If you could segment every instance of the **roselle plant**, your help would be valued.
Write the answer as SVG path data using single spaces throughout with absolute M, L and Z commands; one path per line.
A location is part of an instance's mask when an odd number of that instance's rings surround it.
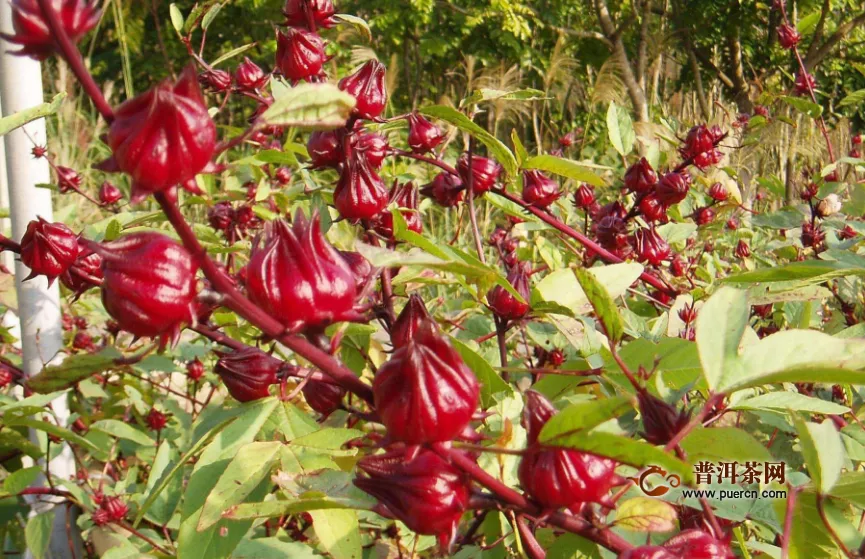
M 860 234 L 865 230 L 855 216 L 861 136 L 853 135 L 848 159 L 836 161 L 811 74 L 797 51 L 802 38 L 780 3 L 773 14 L 780 49 L 792 52 L 799 68 L 779 99 L 814 119 L 826 141 L 829 161 L 815 161 L 800 173 L 798 197 L 785 207 L 759 190 L 749 197 L 742 152 L 771 118 L 767 108 L 690 125 L 663 119 L 664 133 L 636 131 L 628 112 L 612 103 L 607 114 L 604 165 L 582 159 L 577 150 L 591 129 L 572 129 L 552 143 L 481 127 L 479 115 L 503 98 L 531 104 L 552 102 L 532 91 L 477 90 L 455 104 L 423 105 L 401 115 L 389 105 L 389 69 L 373 57 L 352 68 L 333 62 L 340 27 L 367 25 L 328 0 L 286 0 L 270 61 L 245 47 L 205 58 L 206 30 L 220 6 L 184 14 L 172 4 L 172 23 L 189 56 L 176 76 L 113 106 L 74 46 L 98 22 L 98 7 L 84 0 L 12 2 L 15 43 L 23 56 L 61 58 L 105 121 L 104 157 L 86 170 L 60 166 L 51 150 L 34 145 L 33 156 L 47 158 L 60 199 L 87 202 L 100 218 L 85 224 L 33 220 L 22 239 L 0 238 L 0 249 L 14 253 L 32 271 L 25 281 L 61 281 L 64 291 L 65 360 L 27 378 L 11 343 L 0 350 L 6 503 L 24 519 L 24 498 L 51 498 L 82 513 L 68 531 L 81 530 L 87 556 L 286 557 L 437 556 L 575 556 L 650 559 L 862 556 L 862 393 L 865 371 Z M 71 449 L 76 476 L 35 484 L 43 470 L 20 459 L 52 457 L 61 444 Z M 37 548 L 51 511 L 8 525 L 13 539 Z M 67 393 L 73 414 L 65 426 L 45 403 Z

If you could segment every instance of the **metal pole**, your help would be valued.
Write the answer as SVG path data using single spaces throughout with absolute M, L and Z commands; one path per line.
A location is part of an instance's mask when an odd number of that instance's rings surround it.
M 44 145 L 47 141 L 44 118 L 9 133 L 5 138 L 5 156 L 13 239 L 21 239 L 29 222 L 39 216 L 51 221 L 53 217 L 51 191 L 35 187 L 36 183 L 50 183 L 49 167 L 45 159 L 33 159 L 31 151 L 34 142 Z M 23 283 L 30 271 L 21 263 L 16 261 L 15 271 L 24 371 L 27 376 L 37 374 L 46 363 L 56 360 L 59 350 L 63 347 L 59 290 L 56 282 L 50 289 L 44 276 Z M 8 115 L 43 102 L 42 76 L 40 63 L 28 57 L 14 56 L 8 51 L 15 50 L 14 45 L 0 39 L 0 101 L 3 115 Z M 66 534 L 66 506 L 56 506 L 49 556 L 57 558 L 73 557 L 69 542 L 78 540 L 77 534 Z M 64 446 L 62 452 L 49 463 L 49 470 L 56 476 L 69 479 L 75 472 L 73 456 L 68 446 Z M 0 31 L 11 34 L 11 8 L 9 2 L 0 1 Z M 65 424 L 69 415 L 66 396 L 53 400 L 52 408 L 60 423 Z M 50 502 L 37 507 L 32 502 L 34 514 L 52 506 Z M 71 525 L 76 525 L 73 517 Z

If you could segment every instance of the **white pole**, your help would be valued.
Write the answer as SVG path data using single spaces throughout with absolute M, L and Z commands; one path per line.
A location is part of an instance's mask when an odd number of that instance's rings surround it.
M 9 199 L 5 158 L 5 137 L 0 135 L 0 210 L 9 208 Z M 14 266 L 14 255 L 9 251 L 0 252 L 0 263 L 11 271 Z M 5 218 L 0 218 L 0 234 L 9 235 L 10 220 Z M 2 106 L 2 98 L 0 98 L 0 106 Z
M 50 183 L 49 167 L 45 159 L 33 159 L 31 151 L 34 142 L 43 145 L 47 142 L 44 118 L 9 133 L 5 138 L 6 169 L 13 239 L 20 240 L 29 222 L 39 216 L 49 221 L 53 219 L 51 191 L 35 187 L 36 183 Z M 16 261 L 15 272 L 22 345 L 24 373 L 29 376 L 38 373 L 46 363 L 56 359 L 62 345 L 61 310 L 57 282 L 50 289 L 44 276 L 23 283 L 30 271 L 21 263 Z M 9 51 L 16 50 L 13 44 L 0 40 L 0 100 L 3 116 L 43 103 L 41 64 L 29 57 L 13 56 Z M 56 506 L 49 556 L 56 558 L 73 557 L 68 541 L 75 541 L 77 534 L 66 534 L 66 506 Z M 53 475 L 69 479 L 75 472 L 73 457 L 67 445 L 60 455 L 49 463 L 49 469 Z M 11 34 L 11 8 L 9 2 L 0 0 L 0 31 Z M 61 423 L 66 424 L 69 413 L 67 399 L 62 397 L 52 401 L 52 408 Z M 42 512 L 43 508 L 34 507 L 34 513 Z M 70 525 L 75 526 L 74 518 Z

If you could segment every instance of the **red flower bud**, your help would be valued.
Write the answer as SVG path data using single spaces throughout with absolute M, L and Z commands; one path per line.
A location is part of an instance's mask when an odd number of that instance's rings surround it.
M 730 230 L 737 230 L 739 225 L 738 221 L 735 217 L 731 217 L 726 223 L 726 227 Z
M 99 191 L 99 198 L 101 203 L 105 205 L 112 205 L 120 201 L 123 197 L 122 193 L 116 186 L 106 180 L 102 184 Z
M 317 34 L 300 28 L 288 27 L 285 32 L 277 31 L 277 42 L 276 65 L 285 77 L 294 82 L 302 80 L 307 80 L 320 74 L 326 58 L 323 39 Z
M 38 159 L 46 156 L 48 151 L 46 146 L 35 145 L 31 150 L 31 153 L 34 159 Z
M 275 358 L 257 349 L 250 347 L 229 353 L 217 353 L 220 357 L 213 371 L 220 376 L 232 397 L 241 402 L 247 402 L 269 397 L 268 386 L 277 383 L 277 374 L 282 366 L 282 362 Z
M 101 245 L 97 251 L 103 258 L 102 302 L 106 310 L 119 324 L 122 329 L 141 337 L 160 337 L 163 346 L 168 339 L 176 341 L 182 324 L 194 321 L 194 307 L 196 292 L 196 274 L 198 265 L 193 257 L 179 244 L 162 234 L 148 232 L 126 235 L 115 241 Z
M 168 420 L 167 415 L 154 408 L 151 409 L 145 419 L 147 425 L 149 429 L 157 432 L 162 430 L 166 427 Z
M 592 225 L 598 241 L 603 247 L 612 250 L 627 243 L 627 227 L 623 219 L 616 215 L 606 215 Z
M 644 218 L 649 222 L 666 221 L 667 217 L 667 206 L 660 201 L 656 195 L 651 194 L 644 197 L 639 204 L 639 209 Z
M 366 283 L 373 271 L 372 266 L 366 258 L 357 252 L 337 250 L 350 269 L 359 291 Z
M 861 157 L 861 153 L 858 148 L 854 148 L 849 149 L 848 156 L 851 158 L 859 159 Z
M 339 88 L 353 96 L 357 101 L 353 113 L 361 118 L 371 120 L 380 116 L 384 109 L 387 102 L 387 92 L 385 84 L 386 68 L 378 61 L 373 59 L 368 61 L 355 73 L 344 78 L 339 83 Z
M 558 182 L 546 176 L 541 171 L 533 170 L 523 172 L 523 187 L 522 196 L 524 201 L 529 204 L 537 207 L 546 208 L 558 199 L 561 195 Z
M 392 187 L 389 196 L 389 205 L 394 205 L 398 207 L 402 216 L 406 222 L 407 229 L 418 234 L 422 233 L 423 227 L 421 214 L 417 211 L 418 205 L 418 190 L 413 183 L 409 182 L 401 185 L 397 183 Z M 386 208 L 382 213 L 375 217 L 373 227 L 378 234 L 392 241 L 394 237 L 393 224 L 393 214 Z
M 729 193 L 725 187 L 721 183 L 715 182 L 710 188 L 708 192 L 710 197 L 715 200 L 721 202 L 725 201 L 729 198 Z
M 79 254 L 78 237 L 65 225 L 61 223 L 50 223 L 39 217 L 29 223 L 20 243 L 21 247 L 20 260 L 32 271 L 25 281 L 44 274 L 48 280 L 49 285 L 72 266 Z
M 806 248 L 811 247 L 817 249 L 825 239 L 825 233 L 819 224 L 813 226 L 809 221 L 802 224 L 801 239 L 802 245 Z
M 454 538 L 462 514 L 467 509 L 470 494 L 468 482 L 460 471 L 430 450 L 423 449 L 415 458 L 407 462 L 403 450 L 392 451 L 384 454 L 368 456 L 358 462 L 358 468 L 366 475 L 353 480 L 356 486 L 378 499 L 388 512 L 419 534 L 438 536 L 441 547 L 447 548 Z
M 690 176 L 685 172 L 668 172 L 662 176 L 656 187 L 655 194 L 660 202 L 669 207 L 682 201 L 687 196 L 690 186 Z
M 379 368 L 373 383 L 375 407 L 390 439 L 411 444 L 422 444 L 428 442 L 450 441 L 462 432 L 469 423 L 477 407 L 479 396 L 479 383 L 474 375 L 448 341 L 439 334 L 431 321 L 425 321 L 415 332 L 413 338 L 397 350 L 387 362 Z
M 784 49 L 792 49 L 797 46 L 797 45 L 801 39 L 801 35 L 791 26 L 787 24 L 777 27 L 779 42 Z
M 68 167 L 58 166 L 55 169 L 57 175 L 58 189 L 60 193 L 66 193 L 70 191 L 79 191 L 83 179 L 75 170 Z
M 568 148 L 574 145 L 577 139 L 583 132 L 582 127 L 567 133 L 563 136 L 559 138 L 558 143 L 561 148 Z
M 363 219 L 370 219 L 377 215 L 388 205 L 388 192 L 381 178 L 371 167 L 365 157 L 358 153 L 353 153 L 342 171 L 333 195 L 334 205 L 343 218 L 352 221 Z
M 91 336 L 85 332 L 81 331 L 78 331 L 73 338 L 72 345 L 73 349 L 86 352 L 95 352 L 96 347 Z
M 79 245 L 79 252 L 78 256 L 71 266 L 60 276 L 61 283 L 72 292 L 77 297 L 92 287 L 99 284 L 103 277 L 102 266 L 102 259 L 100 255 L 83 246 Z
M 420 296 L 416 294 L 412 294 L 407 303 L 394 322 L 390 332 L 390 337 L 393 348 L 397 349 L 407 344 L 413 337 L 423 323 L 432 319 L 423 301 Z
M 38 60 L 43 60 L 52 54 L 56 48 L 55 38 L 46 21 L 38 0 L 14 0 L 10 1 L 12 24 L 15 35 L 0 34 L 1 38 L 22 47 L 12 54 L 29 56 Z M 52 0 L 51 4 L 63 29 L 73 43 L 77 42 L 98 23 L 101 13 L 95 0 Z
M 279 167 L 274 174 L 274 178 L 279 185 L 285 185 L 289 183 L 291 179 L 292 174 L 291 170 L 287 167 Z
M 669 244 L 657 232 L 654 228 L 649 229 L 643 228 L 638 230 L 634 233 L 637 256 L 640 262 L 647 262 L 655 266 L 659 265 L 670 256 L 671 250 Z
M 505 320 L 517 320 L 526 315 L 530 308 L 528 302 L 530 295 L 529 277 L 527 271 L 527 263 L 519 263 L 508 272 L 507 280 L 521 296 L 525 302 L 518 301 L 515 296 L 500 285 L 494 286 L 487 294 L 488 305 L 495 315 Z
M 237 66 L 234 73 L 234 80 L 238 88 L 243 91 L 254 92 L 261 89 L 266 86 L 269 76 L 255 63 L 247 57 L 244 57 L 244 61 Z
M 317 27 L 330 28 L 336 23 L 333 17 L 336 12 L 334 8 L 332 0 L 286 0 L 283 10 L 286 20 L 286 25 L 298 27 L 306 27 L 311 20 Z
M 658 181 L 658 177 L 656 173 L 649 163 L 646 158 L 642 158 L 637 162 L 630 166 L 625 175 L 624 179 L 624 183 L 627 190 L 637 193 L 648 193 L 654 188 Z
M 838 238 L 841 240 L 847 240 L 852 239 L 858 236 L 858 232 L 854 229 L 848 223 L 842 230 L 838 231 Z
M 226 71 L 212 68 L 198 75 L 199 84 L 204 88 L 214 92 L 225 92 L 231 88 L 232 79 L 230 74 Z
M 363 155 L 371 166 L 377 169 L 381 167 L 383 161 L 389 149 L 388 141 L 381 135 L 364 131 L 360 131 L 352 137 L 352 146 L 356 153 Z
M 413 112 L 408 116 L 409 125 L 408 144 L 414 152 L 419 153 L 429 152 L 439 145 L 444 139 L 444 132 L 437 126 L 418 113 Z
M 712 132 L 708 129 L 706 125 L 700 125 L 690 128 L 683 147 L 680 152 L 684 158 L 694 158 L 704 153 L 714 149 L 715 137 Z
M 579 503 L 604 501 L 607 494 L 617 480 L 614 461 L 591 454 L 562 449 L 548 449 L 538 444 L 537 439 L 542 427 L 557 412 L 551 403 L 539 393 L 534 391 L 526 391 L 527 400 L 523 415 L 523 423 L 528 433 L 529 446 L 522 458 L 518 471 L 519 480 L 524 490 L 544 507 L 551 508 L 569 507 Z
M 491 159 L 476 155 L 472 155 L 471 170 L 472 188 L 476 196 L 480 195 L 488 191 L 493 187 L 503 168 L 498 163 Z M 457 169 L 463 184 L 469 185 L 469 162 L 467 153 L 463 153 L 458 160 Z
M 695 215 L 695 221 L 699 226 L 706 225 L 710 223 L 714 220 L 715 216 L 715 212 L 709 207 L 703 207 L 696 210 Z
M 309 380 L 303 388 L 302 392 L 307 403 L 312 409 L 326 417 L 339 408 L 346 393 L 345 389 L 336 384 L 324 381 L 314 380 Z
M 307 149 L 314 168 L 336 167 L 343 161 L 343 152 L 341 143 L 336 131 L 316 131 L 311 134 L 307 143 Z
M 737 245 L 735 249 L 735 255 L 740 258 L 746 258 L 750 256 L 751 252 L 750 248 L 748 244 L 745 240 L 739 240 Z
M 204 375 L 205 371 L 204 366 L 201 361 L 197 357 L 192 361 L 188 362 L 186 367 L 188 376 L 191 381 L 196 382 L 200 380 Z
M 575 192 L 574 197 L 574 206 L 579 209 L 587 209 L 595 203 L 596 199 L 594 189 L 591 185 L 583 183 Z
M 794 89 L 796 94 L 801 95 L 809 95 L 812 90 L 816 89 L 816 80 L 812 74 L 799 72 L 796 77 Z
M 345 320 L 351 316 L 356 294 L 355 278 L 347 263 L 325 238 L 321 231 L 317 212 L 309 221 L 299 209 L 291 226 L 281 219 L 266 224 L 263 242 L 255 242 L 247 269 L 246 284 L 250 299 L 293 331 L 322 327 L 334 322 Z
M 115 118 L 110 127 L 107 141 L 113 152 L 113 157 L 102 165 L 103 170 L 118 170 L 128 173 L 133 181 L 132 202 L 138 202 L 149 193 L 167 191 L 170 195 L 178 184 L 191 191 L 198 191 L 193 178 L 209 164 L 216 145 L 216 128 L 208 112 L 196 80 L 193 67 L 189 66 L 174 85 L 166 81 L 154 88 L 120 105 L 115 112 Z
M 127 505 L 118 497 L 104 497 L 101 502 L 100 507 L 107 515 L 109 522 L 120 522 L 124 520 L 129 511 L 128 505 Z
M 0 389 L 4 388 L 10 384 L 11 384 L 14 378 L 11 366 L 8 366 L 1 361 L 0 362 Z
M 693 162 L 695 166 L 702 170 L 706 169 L 721 162 L 723 159 L 723 153 L 716 149 L 714 149 L 698 155 L 694 158 Z
M 852 136 L 851 141 L 853 145 L 858 145 L 862 144 L 862 136 L 861 134 L 857 134 Z
M 716 539 L 707 533 L 697 529 L 682 531 L 666 541 L 662 546 L 676 556 L 691 559 L 732 559 L 736 557 L 727 543 Z
M 211 227 L 218 231 L 228 231 L 234 222 L 235 218 L 235 212 L 230 202 L 226 201 L 219 202 L 209 209 L 208 214 L 208 221 Z
M 431 183 L 421 189 L 421 193 L 434 199 L 440 206 L 447 207 L 452 207 L 462 201 L 465 188 L 460 178 L 449 173 L 445 172 L 441 172 L 435 177 Z
M 684 259 L 678 253 L 672 258 L 670 266 L 671 272 L 674 277 L 683 277 L 686 273 L 688 269 L 688 266 Z
M 691 415 L 687 412 L 678 410 L 673 406 L 642 389 L 637 395 L 644 428 L 642 435 L 649 442 L 656 445 L 665 445 L 688 424 Z
M 754 114 L 757 115 L 761 116 L 767 119 L 771 118 L 770 117 L 770 114 L 768 108 L 764 106 L 760 105 L 755 105 L 754 108 Z

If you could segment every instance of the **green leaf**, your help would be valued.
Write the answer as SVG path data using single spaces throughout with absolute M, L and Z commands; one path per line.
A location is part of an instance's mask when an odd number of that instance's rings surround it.
M 33 466 L 28 468 L 23 468 L 12 473 L 3 481 L 3 492 L 7 494 L 14 495 L 29 487 L 35 483 L 37 479 L 41 476 L 43 471 L 40 466 Z
M 209 27 L 212 22 L 222 9 L 223 5 L 222 3 L 216 3 L 209 9 L 202 20 L 201 28 L 206 31 Z
M 595 186 L 604 186 L 604 182 L 602 178 L 587 169 L 586 167 L 575 161 L 551 155 L 539 155 L 526 159 L 522 164 L 522 168 L 527 169 L 537 169 L 582 182 L 588 183 Z
M 372 42 L 372 37 L 371 31 L 368 22 L 362 18 L 348 14 L 336 14 L 333 16 L 336 21 L 350 24 L 358 30 L 367 42 Z
M 700 460 L 707 460 L 714 462 L 735 460 L 740 462 L 751 461 L 773 461 L 773 456 L 759 441 L 747 432 L 741 429 L 733 427 L 721 427 L 705 428 L 699 427 L 687 435 L 681 442 L 682 449 L 687 453 L 691 462 L 696 462 Z
M 749 311 L 747 292 L 725 287 L 716 292 L 704 305 L 697 316 L 696 325 L 696 341 L 705 378 L 710 389 L 717 390 L 722 386 L 722 379 L 727 375 L 738 374 L 730 369 L 738 368 L 738 347 L 748 323 Z
M 337 85 L 325 83 L 312 84 L 304 83 L 289 89 L 277 98 L 271 106 L 261 115 L 261 119 L 265 124 L 306 129 L 323 130 L 332 129 L 344 126 L 356 102 L 354 97 L 338 89 Z
M 616 396 L 607 398 L 574 404 L 566 408 L 552 417 L 543 427 L 538 437 L 540 443 L 556 446 L 560 438 L 573 434 L 590 430 L 607 421 L 617 417 L 627 410 L 632 408 L 632 399 L 626 396 Z
M 750 410 L 791 411 L 800 411 L 834 415 L 848 413 L 850 408 L 829 401 L 804 395 L 797 392 L 781 391 L 763 394 L 742 400 L 731 406 L 730 409 L 737 410 Z
M 686 485 L 693 480 L 693 472 L 690 465 L 676 458 L 662 449 L 642 441 L 632 438 L 596 430 L 586 432 L 581 432 L 559 437 L 555 447 L 570 448 L 611 458 L 619 462 L 639 468 L 650 465 L 660 466 L 670 473 L 678 474 Z
M 860 508 L 865 508 L 865 471 L 856 471 L 854 472 L 844 472 L 831 489 L 829 493 L 832 497 L 844 500 Z
M 55 515 L 54 510 L 31 517 L 27 522 L 25 530 L 25 539 L 27 546 L 27 551 L 36 559 L 42 559 L 48 556 L 48 551 L 50 543 L 52 528 Z
M 861 89 L 849 94 L 842 99 L 837 105 L 838 108 L 842 108 L 848 106 L 855 106 L 862 105 L 865 101 L 865 89 Z
M 419 112 L 427 116 L 443 120 L 455 126 L 462 131 L 470 134 L 487 147 L 492 157 L 502 164 L 509 175 L 514 176 L 518 169 L 515 157 L 511 151 L 499 140 L 459 111 L 451 107 L 440 105 L 421 108 Z
M 91 424 L 91 430 L 100 431 L 115 437 L 129 440 L 138 444 L 146 446 L 155 446 L 155 440 L 145 433 L 137 429 L 131 425 L 115 419 L 104 419 Z
M 574 315 L 584 314 L 590 307 L 588 299 L 576 277 L 570 269 L 562 269 L 548 274 L 535 286 L 531 302 L 533 306 L 542 301 L 552 302 L 571 310 Z M 624 294 L 644 270 L 642 265 L 635 263 L 621 263 L 591 268 L 588 270 L 607 290 L 611 297 L 616 298 Z
M 219 64 L 234 57 L 255 47 L 257 45 L 254 43 L 250 43 L 245 45 L 238 47 L 220 56 L 211 63 L 211 67 L 215 67 Z
M 104 241 L 112 241 L 117 239 L 120 235 L 122 231 L 122 227 L 119 221 L 114 219 L 109 222 L 105 232 Z
M 19 111 L 13 114 L 0 118 L 0 137 L 30 122 L 53 114 L 57 112 L 63 100 L 66 96 L 66 92 L 62 92 L 55 95 L 49 103 L 45 103 Z
M 165 490 L 158 493 L 156 499 L 146 512 L 148 519 L 162 525 L 167 524 L 171 519 L 180 501 L 182 489 L 182 479 L 178 476 L 170 476 L 171 483 Z M 178 454 L 166 439 L 160 445 L 150 469 L 145 494 L 150 495 L 171 464 L 172 459 L 176 460 Z
M 504 392 L 513 392 L 513 388 L 509 384 L 505 382 L 490 364 L 480 355 L 474 350 L 461 341 L 455 338 L 451 338 L 451 342 L 466 364 L 474 373 L 481 385 L 481 393 L 480 397 L 481 405 L 484 409 L 491 407 L 495 404 L 494 395 Z
M 362 555 L 359 524 L 356 511 L 351 510 L 333 509 L 317 510 L 309 512 L 313 519 L 313 528 L 322 548 L 335 559 L 361 559 Z
M 315 552 L 312 548 L 305 544 L 298 542 L 288 542 L 276 537 L 269 537 L 265 538 L 248 539 L 241 542 L 232 555 L 232 559 L 260 559 L 281 557 L 295 559 L 319 559 L 323 557 Z
M 624 324 L 614 301 L 601 282 L 595 276 L 584 269 L 579 268 L 574 270 L 575 275 L 602 325 L 607 336 L 613 344 L 617 344 L 624 337 Z
M 816 503 L 816 494 L 805 492 L 800 494 L 796 499 L 792 514 L 788 559 L 806 559 L 843 557 L 838 550 L 819 514 Z M 787 512 L 787 499 L 776 499 L 773 507 L 781 524 L 784 525 Z
M 184 17 L 180 9 L 175 3 L 171 3 L 169 7 L 170 17 L 173 26 L 178 36 L 182 36 L 184 25 Z
M 205 501 L 197 527 L 198 532 L 203 531 L 212 526 L 221 519 L 224 511 L 242 502 L 252 491 L 270 472 L 277 459 L 282 443 L 278 441 L 253 442 L 241 447 L 221 475 Z
M 633 123 L 629 113 L 626 109 L 617 106 L 615 102 L 611 102 L 607 112 L 606 118 L 609 140 L 618 153 L 623 157 L 627 155 L 632 151 L 636 137 L 633 127 Z
M 66 441 L 89 450 L 98 450 L 96 446 L 90 441 L 68 429 L 49 422 L 36 419 L 32 417 L 8 417 L 4 416 L 4 423 L 8 426 L 20 426 L 43 431 L 47 433 L 58 437 Z
M 19 452 L 34 459 L 42 457 L 43 453 L 39 446 L 30 441 L 27 437 L 17 430 L 7 427 L 0 427 L 0 455 L 6 455 L 10 453 Z
M 529 157 L 529 156 L 522 142 L 516 129 L 512 129 L 511 135 L 511 139 L 514 146 L 514 151 L 519 166 L 523 168 L 524 163 Z
M 476 90 L 469 96 L 463 99 L 460 103 L 460 108 L 464 108 L 471 105 L 489 101 L 530 101 L 548 99 L 543 91 L 529 88 L 517 90 L 500 90 L 494 89 L 482 88 Z
M 807 115 L 811 118 L 819 118 L 823 112 L 823 107 L 809 100 L 802 97 L 782 96 L 779 98 L 796 110 Z
M 665 501 L 648 497 L 636 497 L 620 503 L 616 509 L 615 525 L 631 531 L 642 532 L 668 532 L 675 529 L 678 516 L 674 507 Z
M 838 480 L 845 462 L 846 454 L 840 435 L 831 420 L 827 419 L 822 423 L 807 422 L 797 416 L 793 419 L 798 433 L 803 456 L 813 483 L 822 495 L 829 494 L 832 488 Z
M 117 354 L 116 350 L 111 349 L 95 354 L 77 354 L 68 356 L 63 362 L 57 365 L 47 365 L 36 375 L 27 380 L 27 384 L 30 389 L 39 393 L 48 393 L 67 388 L 94 374 L 110 369 L 115 366 L 115 361 Z

